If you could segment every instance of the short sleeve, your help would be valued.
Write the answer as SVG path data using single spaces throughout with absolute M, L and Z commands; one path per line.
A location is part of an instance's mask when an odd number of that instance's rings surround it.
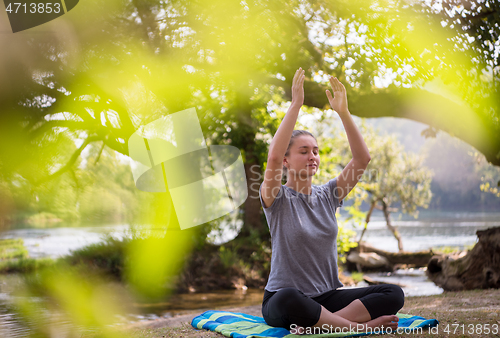
M 330 180 L 327 184 L 329 188 L 329 191 L 331 195 L 332 200 L 336 210 L 338 207 L 342 207 L 343 205 L 344 200 L 343 199 L 339 201 L 338 197 L 340 196 L 340 192 L 338 187 L 337 186 L 337 177 L 333 178 L 335 179 Z
M 261 183 L 260 187 L 259 185 L 259 196 L 262 207 L 263 208 L 265 212 L 271 211 L 277 208 L 277 205 L 282 203 L 281 202 L 283 193 L 283 187 L 281 186 L 279 191 L 275 199 L 272 204 L 268 207 L 266 208 L 262 198 L 261 192 L 262 184 L 264 183 Z

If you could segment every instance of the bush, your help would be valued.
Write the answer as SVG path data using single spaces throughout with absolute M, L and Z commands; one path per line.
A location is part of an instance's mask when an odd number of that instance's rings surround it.
M 28 257 L 28 252 L 24 245 L 23 239 L 2 239 L 0 242 L 0 261 L 15 259 L 22 259 Z
M 29 258 L 20 258 L 22 259 L 4 261 L 0 262 L 0 273 L 26 273 L 34 271 L 44 267 L 51 266 L 55 265 L 56 261 L 50 258 L 41 258 L 37 259 Z
M 71 265 L 83 264 L 99 270 L 103 270 L 103 272 L 111 275 L 121 280 L 124 264 L 125 250 L 130 240 L 130 239 L 119 240 L 112 237 L 113 236 L 108 236 L 103 242 L 92 244 L 80 249 L 72 251 L 71 255 L 64 259 Z

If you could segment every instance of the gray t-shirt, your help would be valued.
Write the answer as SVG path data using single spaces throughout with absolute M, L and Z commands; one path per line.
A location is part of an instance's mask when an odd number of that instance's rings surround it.
M 278 194 L 272 205 L 267 208 L 264 205 L 261 194 L 261 185 L 259 189 L 259 196 L 270 229 L 272 250 L 271 269 L 270 275 L 265 289 L 272 292 L 288 287 L 292 287 L 301 291 L 306 295 L 314 297 L 326 292 L 343 286 L 338 277 L 337 252 L 337 238 L 338 228 L 335 213 L 337 208 L 343 205 L 343 200 L 339 201 L 334 192 L 337 185 L 337 177 L 322 186 L 312 185 L 311 195 L 302 194 L 282 184 Z

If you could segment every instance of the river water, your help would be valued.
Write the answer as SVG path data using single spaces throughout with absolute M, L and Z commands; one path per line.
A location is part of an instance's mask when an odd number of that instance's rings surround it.
M 422 211 L 417 219 L 401 214 L 395 214 L 391 215 L 391 222 L 393 226 L 397 227 L 401 236 L 403 243 L 403 247 L 405 251 L 417 251 L 446 246 L 457 247 L 461 249 L 476 243 L 477 237 L 475 231 L 500 226 L 500 212 L 450 212 Z M 397 252 L 398 248 L 396 240 L 388 229 L 381 211 L 375 211 L 368 226 L 363 239 L 374 247 L 388 251 Z M 349 225 L 348 228 L 354 229 L 359 235 L 362 230 L 360 226 Z
M 405 251 L 416 251 L 445 246 L 457 247 L 462 249 L 475 243 L 477 230 L 500 226 L 500 213 L 442 212 L 421 212 L 418 220 L 402 215 L 392 215 L 392 224 L 398 228 L 401 235 Z M 129 225 L 109 225 L 72 228 L 68 227 L 46 228 L 21 228 L 8 230 L 0 234 L 0 238 L 22 238 L 31 258 L 67 256 L 71 251 L 102 240 L 107 233 L 117 238 L 128 236 Z M 135 312 L 123 317 L 122 322 L 130 322 L 170 317 L 177 314 L 195 310 L 201 312 L 205 310 L 226 307 L 256 305 L 261 303 L 264 290 L 254 289 L 234 290 L 178 295 L 171 298 L 167 302 L 151 304 L 135 304 Z M 393 273 L 370 273 L 365 275 L 375 280 L 401 285 L 407 296 L 414 296 L 438 294 L 444 291 L 425 278 L 425 269 L 399 270 Z M 0 276 L 0 337 L 11 337 L 15 338 L 28 336 L 29 331 L 24 325 L 19 325 L 13 312 L 11 291 L 20 280 L 20 276 L 12 275 Z M 375 212 L 364 236 L 364 240 L 375 247 L 389 251 L 397 251 L 397 242 L 387 228 L 381 213 Z M 351 224 L 344 223 L 346 227 L 353 229 L 357 233 L 358 239 L 362 229 Z M 342 225 L 343 214 L 339 218 Z M 367 285 L 362 282 L 358 286 Z

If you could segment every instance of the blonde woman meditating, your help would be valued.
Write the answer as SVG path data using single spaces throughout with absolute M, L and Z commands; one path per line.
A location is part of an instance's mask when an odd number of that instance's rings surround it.
M 371 159 L 368 149 L 349 112 L 345 87 L 337 78 L 329 77 L 334 96 L 327 89 L 326 94 L 332 109 L 338 113 L 346 132 L 353 158 L 339 176 L 320 186 L 312 185 L 312 178 L 319 168 L 320 160 L 318 145 L 314 135 L 304 130 L 293 130 L 304 99 L 304 71 L 300 67 L 294 75 L 292 88 L 292 102 L 270 145 L 264 181 L 259 188 L 260 199 L 270 229 L 272 245 L 271 270 L 263 298 L 262 313 L 265 320 L 271 326 L 286 328 L 294 333 L 302 333 L 311 327 L 326 329 L 368 331 L 372 329 L 395 330 L 398 324 L 397 312 L 404 305 L 404 293 L 398 285 L 387 284 L 358 288 L 338 289 L 344 285 L 338 279 L 337 243 L 338 228 L 335 213 L 337 208 L 343 206 L 343 200 L 355 186 Z M 286 171 L 287 183 L 281 185 L 282 171 Z

